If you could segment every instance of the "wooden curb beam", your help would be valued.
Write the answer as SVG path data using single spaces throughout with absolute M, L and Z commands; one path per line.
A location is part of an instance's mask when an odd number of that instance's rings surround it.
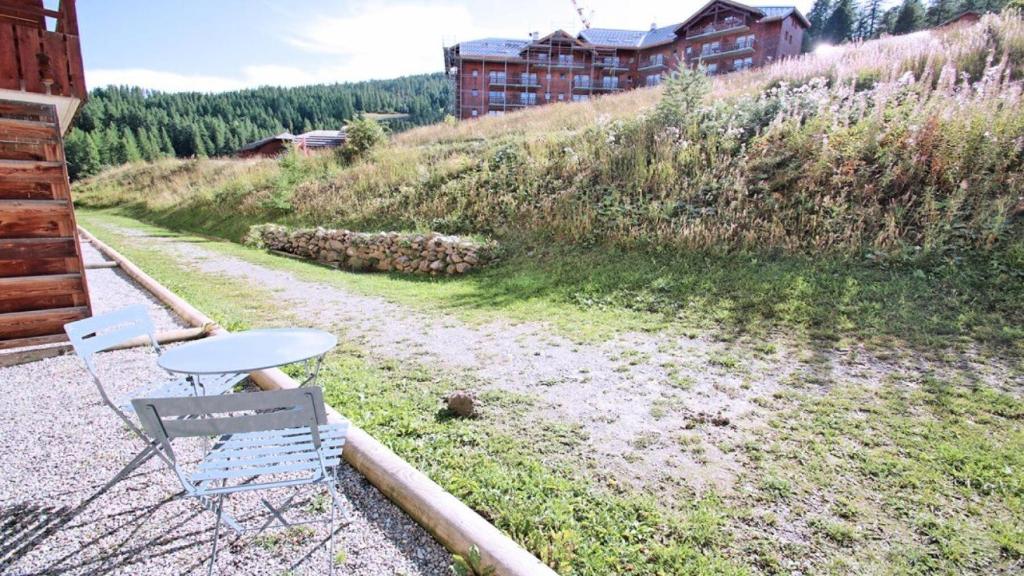
M 350 423 L 343 458 L 372 484 L 451 551 L 465 557 L 472 546 L 477 546 L 484 567 L 493 567 L 497 576 L 556 576 L 555 572 L 466 505 L 364 431 Z M 225 330 L 191 305 L 164 287 L 128 260 L 79 226 L 80 235 L 108 257 L 118 263 L 123 271 L 173 310 L 182 318 L 195 326 L 210 326 L 212 335 L 227 334 Z M 299 384 L 277 368 L 251 373 L 250 377 L 261 389 L 268 390 L 297 388 Z M 328 421 L 337 422 L 344 418 L 328 405 Z
M 88 263 L 84 264 L 84 268 L 87 270 L 93 269 L 114 268 L 118 267 L 117 262 L 107 261 L 100 262 Z
M 4 368 L 68 354 L 73 352 L 73 348 L 70 344 L 8 353 L 0 353 L 0 368 Z M 158 344 L 165 344 L 190 340 L 204 337 L 210 334 L 209 328 L 197 327 L 160 332 L 155 335 Z M 130 339 L 106 350 L 119 350 L 148 345 L 150 341 L 147 335 Z

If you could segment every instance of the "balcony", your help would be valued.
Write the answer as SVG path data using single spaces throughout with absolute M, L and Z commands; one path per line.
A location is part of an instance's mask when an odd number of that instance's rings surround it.
M 0 55 L 0 98 L 57 105 L 61 129 L 66 130 L 79 104 L 87 97 L 74 0 L 62 0 L 56 10 L 46 9 L 43 2 L 0 0 Z
M 554 69 L 581 69 L 587 66 L 587 62 L 578 61 L 574 61 L 571 63 L 563 61 L 553 60 L 527 59 L 527 63 L 531 65 L 536 65 L 553 68 Z
M 617 60 L 615 61 L 594 61 L 594 67 L 603 69 L 607 71 L 612 71 L 617 72 L 624 71 L 628 71 L 630 67 L 625 63 Z
M 699 39 L 708 38 L 731 33 L 739 33 L 748 31 L 749 27 L 743 20 L 737 19 L 729 19 L 692 31 L 687 30 L 686 39 Z
M 488 85 L 494 87 L 499 87 L 519 89 L 527 89 L 531 90 L 541 88 L 539 81 L 524 82 L 520 79 L 512 79 L 489 79 Z
M 642 66 L 638 67 L 639 72 L 656 70 L 666 68 L 667 66 L 664 60 L 660 60 L 647 63 Z
M 700 53 L 686 56 L 688 61 L 716 59 L 721 57 L 745 55 L 753 53 L 754 49 L 754 44 L 728 44 L 715 49 L 704 48 Z

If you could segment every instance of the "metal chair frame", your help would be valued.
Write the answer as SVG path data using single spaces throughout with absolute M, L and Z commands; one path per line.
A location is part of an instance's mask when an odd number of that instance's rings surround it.
M 163 351 L 157 340 L 155 326 L 148 314 L 144 305 L 134 305 L 122 309 L 67 324 L 63 326 L 77 355 L 82 359 L 103 401 L 146 446 L 106 484 L 101 491 L 107 490 L 154 456 L 158 456 L 167 461 L 166 457 L 160 451 L 158 443 L 144 433 L 126 413 L 134 410 L 130 403 L 118 405 L 109 396 L 96 368 L 95 355 L 134 338 L 146 337 L 158 356 Z M 229 391 L 247 376 L 243 374 L 228 375 L 207 385 L 195 378 L 171 380 L 155 387 L 135 392 L 133 396 L 152 394 L 167 396 L 169 392 L 185 393 L 193 395 L 220 394 Z
M 315 387 L 267 392 L 256 392 L 224 396 L 134 399 L 132 403 L 144 429 L 161 447 L 187 495 L 203 500 L 216 499 L 216 519 L 208 574 L 212 574 L 216 560 L 220 525 L 225 518 L 224 499 L 234 493 L 318 484 L 325 484 L 332 499 L 328 561 L 328 569 L 333 575 L 335 519 L 338 510 L 342 510 L 336 473 L 349 423 L 328 424 L 321 390 Z M 186 437 L 214 439 L 214 445 L 193 470 L 186 470 L 175 455 L 172 440 Z M 278 509 L 261 497 L 261 503 L 271 511 L 271 517 L 256 531 L 260 533 L 276 521 L 285 526 L 292 526 L 282 517 L 297 494 L 293 494 Z M 288 479 L 253 481 L 282 474 L 291 475 Z M 240 534 L 245 531 L 240 527 L 232 527 Z

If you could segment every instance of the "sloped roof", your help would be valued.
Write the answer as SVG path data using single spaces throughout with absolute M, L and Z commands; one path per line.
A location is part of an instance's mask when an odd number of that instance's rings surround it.
M 674 23 L 673 25 L 657 28 L 646 31 L 641 31 L 614 29 L 592 28 L 581 31 L 579 37 L 588 42 L 597 46 L 624 48 L 644 48 L 657 45 L 674 40 L 675 32 L 679 25 Z
M 531 42 L 527 40 L 509 39 L 499 38 L 484 38 L 486 39 L 473 40 L 462 42 L 458 44 L 460 55 L 465 56 L 496 57 L 516 57 Z
M 290 132 L 284 131 L 282 133 L 264 138 L 247 144 L 240 149 L 240 151 L 246 151 L 258 148 L 269 142 L 276 140 L 287 141 L 292 141 L 295 137 Z
M 754 15 L 759 16 L 763 16 L 764 12 L 757 7 L 751 6 L 730 0 L 711 0 L 699 9 L 685 21 L 677 26 L 677 29 L 687 26 L 703 16 L 707 9 L 717 4 L 723 4 L 741 10 L 749 12 Z
M 756 6 L 766 15 L 760 20 L 764 22 L 784 19 L 792 14 L 806 27 L 810 28 L 810 23 L 798 9 L 794 6 Z
M 630 48 L 638 47 L 647 33 L 643 31 L 599 28 L 591 28 L 580 31 L 580 37 L 584 40 L 592 44 L 599 46 Z
M 294 137 L 296 142 L 307 148 L 311 148 L 337 146 L 343 143 L 347 138 L 347 132 L 344 130 L 312 130 Z

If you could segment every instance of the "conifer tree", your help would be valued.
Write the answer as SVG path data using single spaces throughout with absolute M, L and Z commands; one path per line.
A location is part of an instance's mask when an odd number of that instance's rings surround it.
M 857 20 L 856 6 L 853 0 L 838 0 L 831 14 L 825 22 L 822 37 L 823 40 L 832 44 L 838 44 L 853 39 Z
M 916 31 L 924 27 L 925 21 L 925 9 L 920 0 L 904 0 L 900 7 L 893 25 L 892 34 L 904 34 Z

